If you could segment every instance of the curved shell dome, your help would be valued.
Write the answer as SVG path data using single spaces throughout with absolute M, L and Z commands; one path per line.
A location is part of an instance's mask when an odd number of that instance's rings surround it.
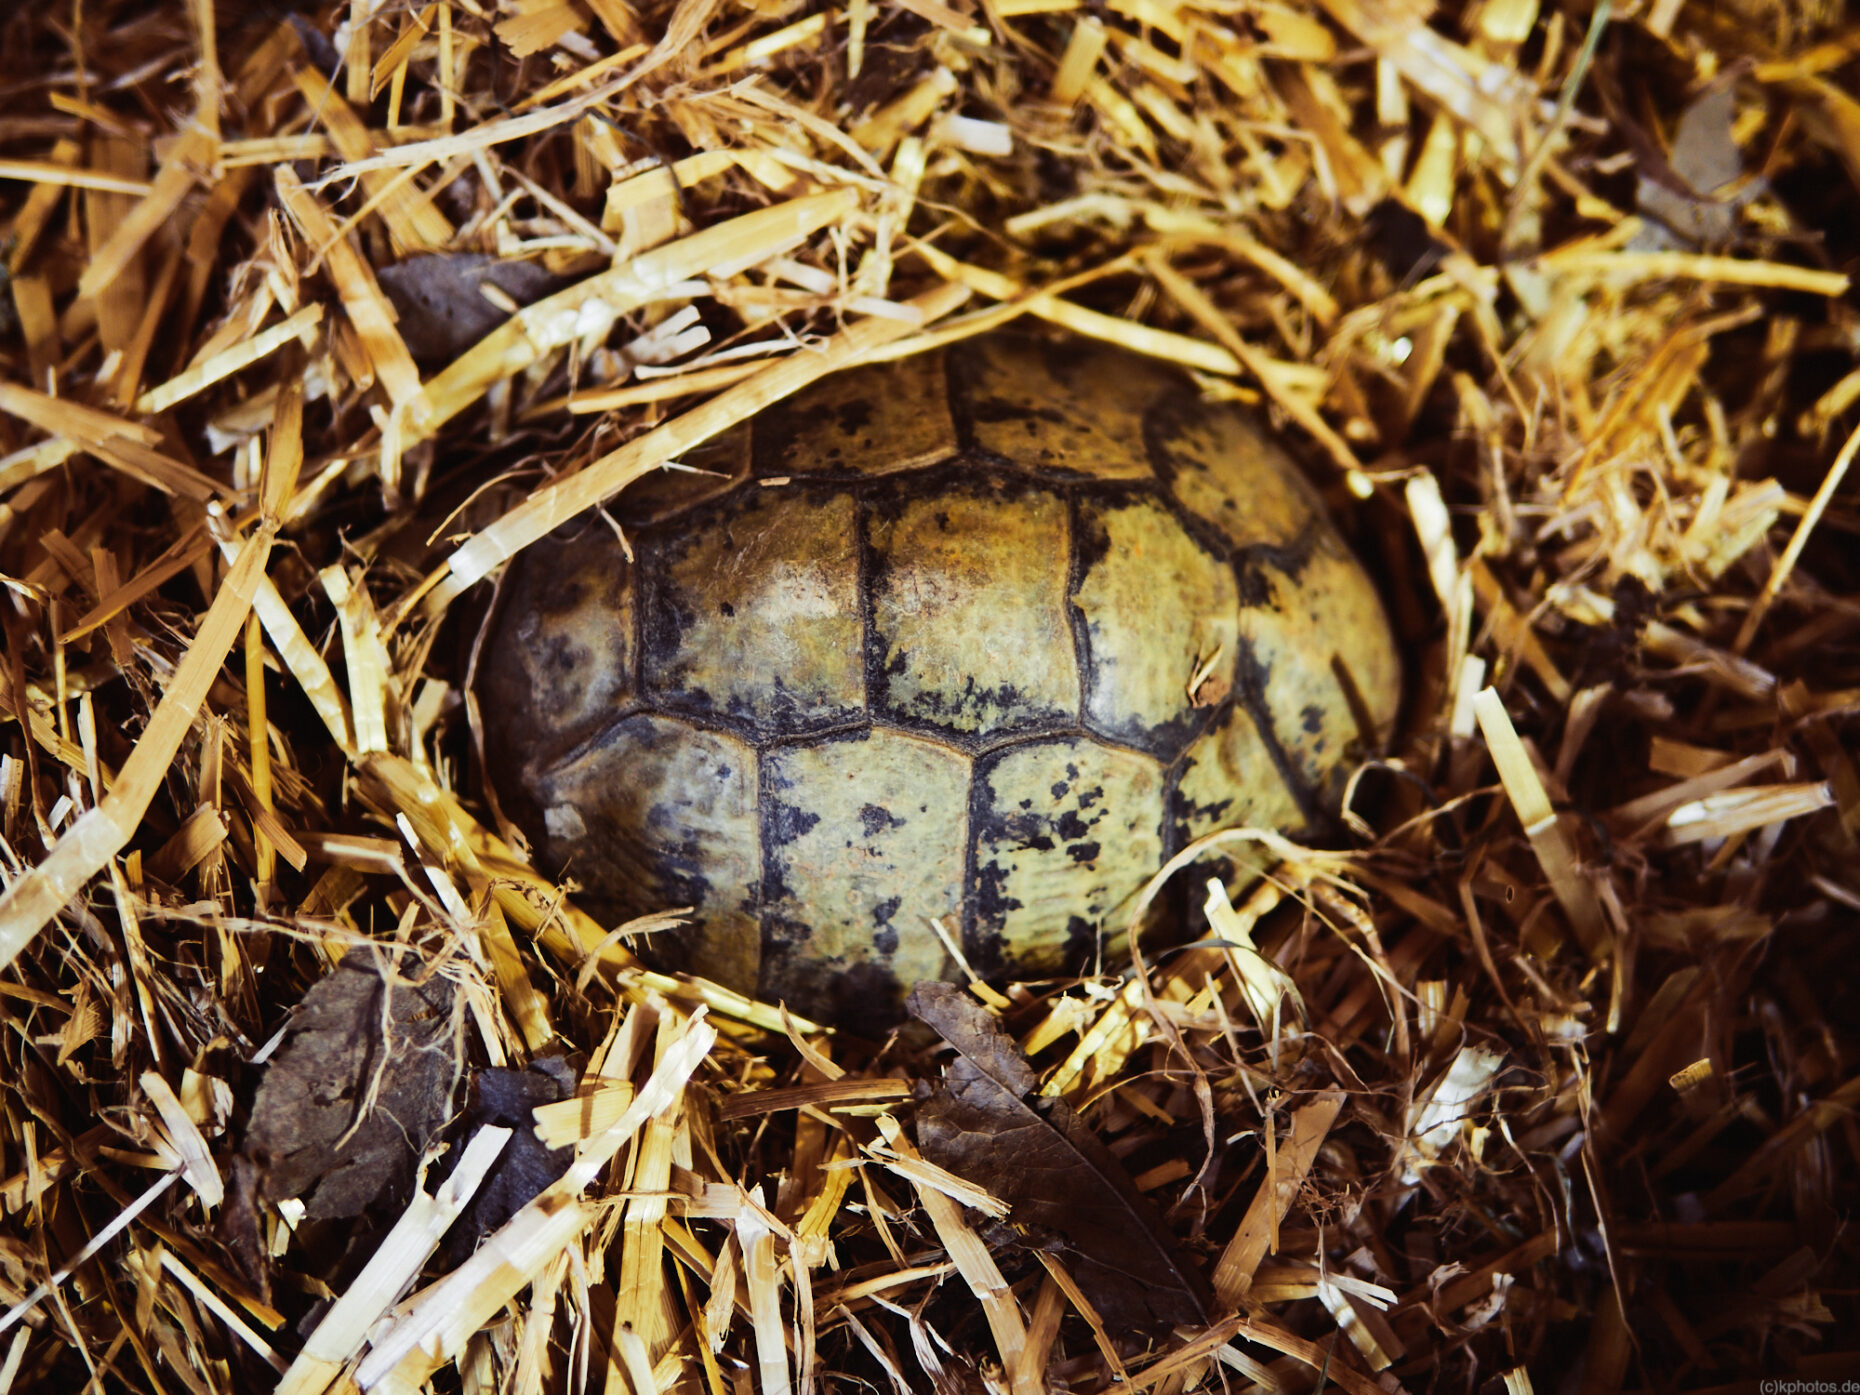
M 1399 696 L 1399 664 L 1379 598 L 1288 456 L 1243 412 L 1205 404 L 1170 371 L 1118 351 L 996 337 L 828 379 L 683 462 L 706 472 L 657 475 L 617 501 L 633 560 L 604 522 L 587 519 L 524 553 L 506 580 L 479 665 L 490 779 L 546 869 L 581 884 L 583 905 L 614 922 L 665 907 L 693 906 L 697 923 L 655 957 L 813 1016 L 872 1025 L 890 1019 L 911 983 L 955 970 L 934 919 L 982 974 L 1036 977 L 1074 963 L 1163 860 L 1194 837 L 1228 824 L 1305 827 L 1334 799 L 1344 756 L 1367 722 L 1384 735 Z

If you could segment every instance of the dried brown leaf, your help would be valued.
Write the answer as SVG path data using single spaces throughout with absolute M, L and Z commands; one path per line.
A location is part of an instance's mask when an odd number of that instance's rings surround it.
M 1068 1270 L 1107 1322 L 1120 1326 L 1206 1322 L 1209 1306 L 1205 1281 L 1119 1162 L 1063 1099 L 1037 1099 L 1037 1077 L 1018 1048 L 980 1005 L 953 984 L 923 982 L 909 996 L 910 1012 L 932 1027 L 960 1053 L 917 1116 L 917 1141 L 925 1157 L 1010 1203 L 1010 1218 L 1036 1247 L 1066 1250 Z
M 352 1217 L 379 1201 L 404 1201 L 418 1160 L 451 1114 L 460 1071 L 461 1040 L 452 982 L 407 956 L 396 971 L 388 957 L 363 946 L 349 951 L 335 971 L 310 989 L 257 1093 L 243 1148 L 259 1170 L 261 1195 L 272 1201 L 301 1196 L 312 1219 Z

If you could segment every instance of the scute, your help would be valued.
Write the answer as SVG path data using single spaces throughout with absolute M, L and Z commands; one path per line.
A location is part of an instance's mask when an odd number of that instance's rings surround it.
M 610 509 L 626 527 L 653 525 L 735 490 L 748 476 L 750 465 L 750 430 L 740 425 L 685 452 L 676 463 L 651 472 L 628 488 Z
M 1250 712 L 1242 703 L 1231 703 L 1220 720 L 1192 744 L 1184 756 L 1176 784 L 1173 813 L 1179 842 L 1184 845 L 1221 828 L 1246 826 L 1282 830 L 1296 829 L 1305 822 L 1299 801 L 1285 782 Z
M 1022 485 L 992 487 L 959 485 L 875 508 L 870 519 L 873 709 L 909 724 L 925 724 L 960 735 L 987 736 L 1076 720 L 1079 696 L 1077 660 L 1065 609 L 1068 562 L 1068 522 L 1065 501 L 1049 491 Z
M 1362 735 L 1346 690 L 1332 664 L 1342 662 L 1366 703 L 1379 742 L 1393 721 L 1399 688 L 1399 661 L 1380 599 L 1362 571 L 1338 540 L 1314 543 L 1300 565 L 1288 569 L 1264 560 L 1247 563 L 1247 589 L 1264 591 L 1258 604 L 1242 607 L 1241 632 L 1251 658 L 1249 681 L 1270 719 L 1272 732 L 1299 775 L 1324 803 L 1334 803 L 1341 790 L 1335 785 L 1348 747 Z
M 898 732 L 875 727 L 859 734 L 776 748 L 764 756 L 765 940 L 763 996 L 815 1009 L 829 1003 L 840 1020 L 894 1018 L 903 992 L 916 980 L 946 977 L 949 957 L 927 920 L 943 918 L 952 935 L 959 934 L 971 761 L 957 750 Z
M 528 770 L 522 793 L 537 812 L 539 860 L 585 887 L 579 901 L 611 924 L 670 907 L 691 906 L 698 912 L 693 930 L 678 934 L 670 958 L 738 991 L 753 992 L 757 983 L 761 935 L 756 903 L 760 866 L 756 752 L 733 736 L 692 727 L 680 720 L 644 713 L 621 720 L 595 743 L 560 764 Z
M 1154 759 L 1075 736 L 1019 743 L 982 760 L 976 771 L 975 914 L 969 949 L 983 964 L 1004 964 L 1023 975 L 1055 972 L 1092 943 L 1094 932 L 1136 893 L 1163 860 L 1163 769 Z M 1116 922 L 1105 927 L 1114 933 L 1125 928 Z
M 1163 399 L 1150 417 L 1150 442 L 1170 490 L 1185 509 L 1217 530 L 1233 548 L 1287 545 L 1315 524 L 1328 530 L 1315 491 L 1280 445 L 1265 435 L 1256 418 L 1210 407 L 1179 392 Z
M 1083 618 L 1087 674 L 1085 717 L 1092 730 L 1172 760 L 1186 741 L 1206 723 L 1207 712 L 1192 705 L 1187 685 L 1203 662 L 1224 655 L 1214 672 L 1231 682 L 1238 628 L 1238 596 L 1232 569 L 1208 552 L 1155 496 L 1140 495 L 1124 500 L 1088 499 L 1080 505 L 1080 552 L 1086 561 L 1072 600 Z
M 855 499 L 843 492 L 817 493 L 796 488 L 761 488 L 734 499 L 714 524 L 682 528 L 653 554 L 642 681 L 647 692 L 677 710 L 734 718 L 766 737 L 842 723 L 864 714 L 864 666 Z
M 1068 471 L 1103 480 L 1143 481 L 1155 478 L 1144 435 L 1144 415 L 1158 392 L 1174 384 L 1165 372 L 1134 356 L 1082 345 L 1043 347 L 1006 337 L 967 341 L 951 350 L 951 366 L 977 447 L 1026 466 Z
M 824 477 L 879 476 L 911 470 L 949 458 L 958 448 L 956 429 L 950 412 L 942 358 L 938 355 L 922 355 L 856 372 L 827 377 L 788 401 L 763 411 L 754 421 L 756 472 L 762 476 Z
M 633 696 L 636 635 L 635 598 L 632 569 L 604 529 L 597 525 L 562 530 L 574 538 L 541 545 L 559 549 L 568 561 L 558 569 L 520 568 L 508 579 L 500 599 L 500 610 L 513 642 L 495 648 L 481 667 L 479 698 L 501 717 L 501 723 L 547 735 L 547 744 L 564 749 L 602 723 Z

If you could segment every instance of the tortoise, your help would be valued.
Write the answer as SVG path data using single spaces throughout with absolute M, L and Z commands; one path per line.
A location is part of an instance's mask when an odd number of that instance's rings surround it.
M 611 923 L 668 907 L 693 907 L 694 924 L 656 942 L 648 957 L 818 1018 L 874 1030 L 895 1019 L 911 984 L 968 970 L 999 979 L 1051 976 L 1101 948 L 1135 892 L 1188 841 L 1224 825 L 1316 830 L 1339 799 L 1347 752 L 1387 734 L 1401 687 L 1397 652 L 1378 594 L 1287 452 L 1241 408 L 1204 402 L 1174 370 L 1117 349 L 997 335 L 827 378 L 684 460 L 703 473 L 659 472 L 618 498 L 609 523 L 584 520 L 525 552 L 506 574 L 485 631 L 477 671 L 489 783 L 545 870 L 580 884 L 579 903 Z

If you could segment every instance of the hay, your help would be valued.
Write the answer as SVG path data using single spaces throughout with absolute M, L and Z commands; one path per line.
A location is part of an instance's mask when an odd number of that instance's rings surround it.
M 1488 1 L 1438 10 L 1387 0 L 847 0 L 443 0 L 274 7 L 95 0 L 0 15 L 0 580 L 6 589 L 0 749 L 0 1392 L 66 1390 L 761 1390 L 1434 1389 L 1703 1390 L 1860 1375 L 1856 1171 L 1860 630 L 1852 268 L 1860 171 L 1855 42 L 1834 8 Z M 530 866 L 475 773 L 465 631 L 502 563 L 553 528 L 827 372 L 948 343 L 1022 316 L 1137 349 L 1274 414 L 1384 582 L 1411 669 L 1403 734 L 1352 774 L 1347 848 L 1314 851 L 1253 829 L 1214 842 L 1267 874 L 1242 896 L 1214 883 L 1182 949 L 1083 981 L 975 988 L 1208 1277 L 1208 1321 L 1148 1332 L 1109 1322 L 1065 1250 L 1027 1251 L 989 1188 L 920 1156 L 907 1125 L 935 1061 L 910 1040 L 863 1044 L 633 956 L 676 917 L 604 926 Z M 292 1201 L 266 1205 L 237 1151 L 253 1085 L 303 994 L 358 940 L 416 942 L 457 991 L 456 1047 L 476 1067 L 570 1054 L 580 1085 L 507 1125 L 479 1121 L 423 1165 L 427 1188 L 344 1239 Z M 470 281 L 490 328 L 442 351 L 391 293 L 394 267 L 435 249 L 525 266 L 539 290 Z M 492 1224 L 468 1259 L 443 1244 L 526 1132 L 569 1171 Z

